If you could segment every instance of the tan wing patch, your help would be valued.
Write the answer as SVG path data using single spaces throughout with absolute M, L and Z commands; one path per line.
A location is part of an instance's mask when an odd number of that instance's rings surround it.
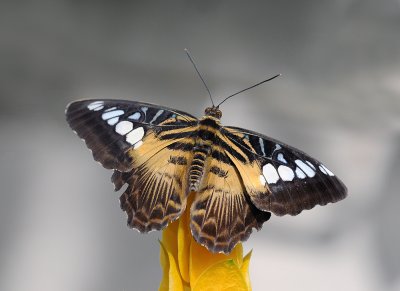
M 193 235 L 197 242 L 204 245 L 212 252 L 220 252 L 229 253 L 237 243 L 244 241 L 249 237 L 253 227 L 260 230 L 262 223 L 270 218 L 270 213 L 257 210 L 246 198 L 241 180 L 235 168 L 228 164 L 212 159 L 206 169 L 205 175 L 191 208 L 191 230 Z
M 186 206 L 188 165 L 190 165 L 192 157 L 191 151 L 184 151 L 177 149 L 173 149 L 163 148 L 157 152 L 157 143 L 155 143 L 153 148 L 146 146 L 147 142 L 146 140 L 143 145 L 142 156 L 139 151 L 134 153 L 135 168 L 131 172 L 125 173 L 115 171 L 112 179 L 117 191 L 125 183 L 129 184 L 126 190 L 120 197 L 121 207 L 128 214 L 128 225 L 142 232 L 147 232 L 154 229 L 159 230 L 163 228 L 170 222 L 178 218 Z
M 246 191 L 249 196 L 251 201 L 256 205 L 260 205 L 254 202 L 261 200 L 266 201 L 265 197 L 271 195 L 271 192 L 269 188 L 267 183 L 265 183 L 261 167 L 258 160 L 255 160 L 251 162 L 247 159 L 244 163 L 235 158 L 229 151 L 225 151 L 228 156 L 235 166 L 240 175 L 242 181 Z M 231 148 L 236 151 L 245 157 L 246 155 L 239 146 L 235 145 Z M 243 141 L 251 148 L 252 148 L 251 144 L 240 135 L 236 132 L 231 132 L 236 135 L 237 135 L 239 139 L 243 139 Z M 222 135 L 219 137 L 229 145 L 233 145 L 233 144 L 229 139 Z M 267 211 L 270 209 L 265 209 L 263 210 Z
M 168 134 L 173 134 L 178 133 L 183 134 L 187 132 L 193 132 L 197 127 L 187 127 L 185 128 L 179 128 L 171 130 L 167 130 L 163 131 L 158 134 L 154 131 L 149 131 L 143 139 L 137 144 L 129 149 L 128 154 L 132 158 L 133 164 L 133 168 L 139 167 L 148 161 L 152 157 L 160 151 L 170 145 L 174 143 L 181 142 L 185 142 L 189 144 L 193 144 L 193 139 L 189 138 L 161 139 L 162 137 Z

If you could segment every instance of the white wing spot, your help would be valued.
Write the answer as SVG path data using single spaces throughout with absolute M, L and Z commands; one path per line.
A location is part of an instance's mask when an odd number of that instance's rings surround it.
M 322 167 L 322 165 L 319 166 L 320 171 L 326 175 L 328 175 L 327 171 Z
M 306 176 L 304 172 L 298 167 L 296 167 L 295 174 L 296 172 L 296 176 L 300 179 L 302 179 L 306 178 Z
M 163 110 L 158 110 L 157 112 L 149 123 L 151 124 L 165 111 Z
M 139 148 L 143 143 L 143 141 L 142 140 L 138 141 L 136 144 L 135 142 L 134 149 L 135 149 Z
M 124 114 L 124 111 L 122 110 L 114 110 L 112 111 L 106 112 L 102 114 L 102 119 L 105 120 L 119 116 Z
M 315 166 L 309 161 L 306 161 L 307 164 L 314 170 L 316 170 Z
M 104 109 L 104 101 L 95 101 L 91 103 L 86 107 L 90 110 L 92 110 L 97 111 L 102 109 L 103 107 Z
M 98 111 L 103 109 L 105 107 L 102 105 L 98 107 L 93 109 L 93 111 Z
M 259 177 L 261 184 L 265 186 L 267 182 L 264 176 L 262 175 L 259 176 Z
M 138 112 L 135 112 L 135 113 L 129 116 L 128 118 L 134 120 L 139 120 L 141 116 L 142 115 Z
M 272 154 L 276 151 L 282 149 L 281 145 L 277 144 L 276 143 L 275 148 L 272 153 Z
M 304 173 L 310 178 L 315 176 L 316 172 L 309 166 L 301 160 L 295 160 L 295 162 Z
M 126 135 L 126 141 L 131 144 L 133 145 L 140 141 L 143 137 L 144 135 L 144 131 L 143 127 L 139 127 L 130 132 Z
M 267 164 L 263 166 L 263 174 L 266 180 L 269 184 L 274 183 L 276 183 L 279 179 L 279 178 L 278 174 L 276 170 L 272 164 Z
M 332 172 L 325 166 L 321 164 L 319 167 L 322 173 L 323 172 L 324 174 L 328 174 L 330 176 L 334 176 L 333 172 Z
M 119 118 L 120 117 L 115 117 L 110 119 L 109 120 L 108 118 L 107 123 L 112 126 L 116 124 L 117 122 L 118 124 Z
M 118 108 L 116 107 L 112 107 L 107 109 L 103 112 L 107 112 L 112 111 Z
M 287 164 L 287 162 L 282 153 L 280 153 L 277 155 L 277 159 L 283 163 Z
M 293 180 L 295 176 L 293 170 L 286 166 L 282 165 L 278 167 L 278 172 L 280 176 L 283 181 L 291 181 Z
M 259 138 L 259 144 L 262 152 L 265 157 L 266 155 L 264 147 L 264 143 L 262 138 Z
M 133 127 L 133 124 L 131 122 L 127 121 L 121 121 L 116 125 L 115 130 L 118 134 L 123 135 L 127 134 L 128 132 L 132 131 Z

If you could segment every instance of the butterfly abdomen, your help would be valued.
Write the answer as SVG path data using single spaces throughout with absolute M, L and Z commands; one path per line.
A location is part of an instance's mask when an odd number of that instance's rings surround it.
M 198 145 L 193 148 L 194 153 L 192 162 L 190 167 L 189 174 L 189 190 L 192 191 L 197 191 L 199 185 L 204 173 L 205 162 L 207 157 L 209 154 L 210 150 L 210 146 L 206 145 Z
M 207 158 L 210 154 L 212 145 L 215 141 L 216 132 L 220 126 L 219 121 L 213 117 L 208 116 L 204 116 L 199 122 L 199 126 L 197 130 L 197 138 L 195 147 L 193 149 L 193 157 L 191 165 L 189 171 L 189 191 L 197 191 L 199 187 L 202 178 L 204 174 L 205 164 Z

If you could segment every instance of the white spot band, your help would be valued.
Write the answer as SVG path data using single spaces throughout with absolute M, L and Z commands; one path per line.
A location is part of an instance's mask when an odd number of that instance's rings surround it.
M 163 110 L 158 110 L 157 112 L 149 123 L 152 124 L 155 120 L 156 122 L 156 119 L 165 111 Z
M 134 113 L 127 118 L 134 120 L 139 120 L 141 116 L 140 112 L 136 112 Z
M 143 137 L 144 135 L 144 131 L 143 127 L 139 127 L 130 132 L 126 135 L 126 141 L 131 144 L 133 145 L 140 141 Z
M 277 158 L 280 162 L 287 164 L 287 162 L 282 153 L 278 153 Z
M 293 180 L 295 176 L 293 170 L 286 166 L 282 165 L 278 167 L 278 172 L 280 176 L 283 181 L 291 181 Z
M 316 172 L 308 165 L 301 160 L 296 159 L 295 162 L 300 169 L 310 178 L 315 176 Z
M 124 111 L 122 110 L 114 110 L 112 111 L 106 112 L 102 114 L 102 119 L 105 120 L 113 118 L 124 114 Z
M 334 176 L 333 172 L 332 172 L 325 166 L 321 164 L 319 167 L 319 168 L 321 171 L 322 172 L 325 174 L 329 175 L 330 176 Z
M 279 180 L 279 176 L 276 170 L 272 164 L 267 164 L 263 166 L 263 174 L 266 180 L 269 184 L 271 183 L 275 183 Z
M 91 103 L 86 107 L 90 110 L 97 111 L 102 109 L 103 107 L 104 109 L 104 101 L 95 101 Z
M 126 135 L 128 132 L 132 131 L 133 127 L 133 124 L 131 122 L 127 121 L 121 121 L 116 125 L 115 130 L 118 134 L 122 135 Z

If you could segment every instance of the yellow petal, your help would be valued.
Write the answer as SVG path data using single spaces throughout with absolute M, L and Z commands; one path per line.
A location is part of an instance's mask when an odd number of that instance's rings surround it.
M 242 275 L 240 270 L 234 261 L 232 259 L 217 263 L 205 270 L 195 283 L 191 291 L 229 291 L 227 290 L 236 291 L 250 291 Z
M 179 222 L 178 220 L 169 224 L 166 229 L 163 230 L 162 235 L 162 243 L 166 250 L 174 256 L 174 258 L 177 258 L 178 248 L 177 241 L 177 237 Z
M 251 286 L 249 272 L 250 259 L 252 254 L 252 251 L 251 251 L 244 257 L 243 262 L 242 266 L 241 264 L 240 270 L 245 281 L 247 286 L 248 286 L 249 290 L 251 290 Z
M 190 279 L 189 272 L 189 264 L 190 246 L 192 237 L 189 225 L 190 219 L 190 211 L 186 210 L 182 215 L 179 220 L 179 224 L 177 236 L 178 248 L 178 255 L 177 259 L 182 278 L 188 283 Z M 191 205 L 194 198 L 193 192 L 188 198 L 187 204 L 186 208 L 190 209 L 190 205 Z
M 160 263 L 162 270 L 162 279 L 160 284 L 159 291 L 168 291 L 169 285 L 169 267 L 168 256 L 164 246 L 163 245 L 161 241 L 159 241 L 160 245 Z
M 199 244 L 191 237 L 190 256 L 190 281 L 192 285 L 200 276 L 206 269 L 215 264 L 222 261 L 232 260 L 237 266 L 241 266 L 243 261 L 243 251 L 242 244 L 237 244 L 230 254 L 226 255 L 221 253 L 215 254 L 210 252 L 204 247 Z
M 167 250 L 164 246 L 162 242 L 160 242 L 161 248 L 161 252 L 160 259 L 163 270 L 163 277 L 158 291 L 184 291 L 183 283 L 176 263 L 172 253 Z

